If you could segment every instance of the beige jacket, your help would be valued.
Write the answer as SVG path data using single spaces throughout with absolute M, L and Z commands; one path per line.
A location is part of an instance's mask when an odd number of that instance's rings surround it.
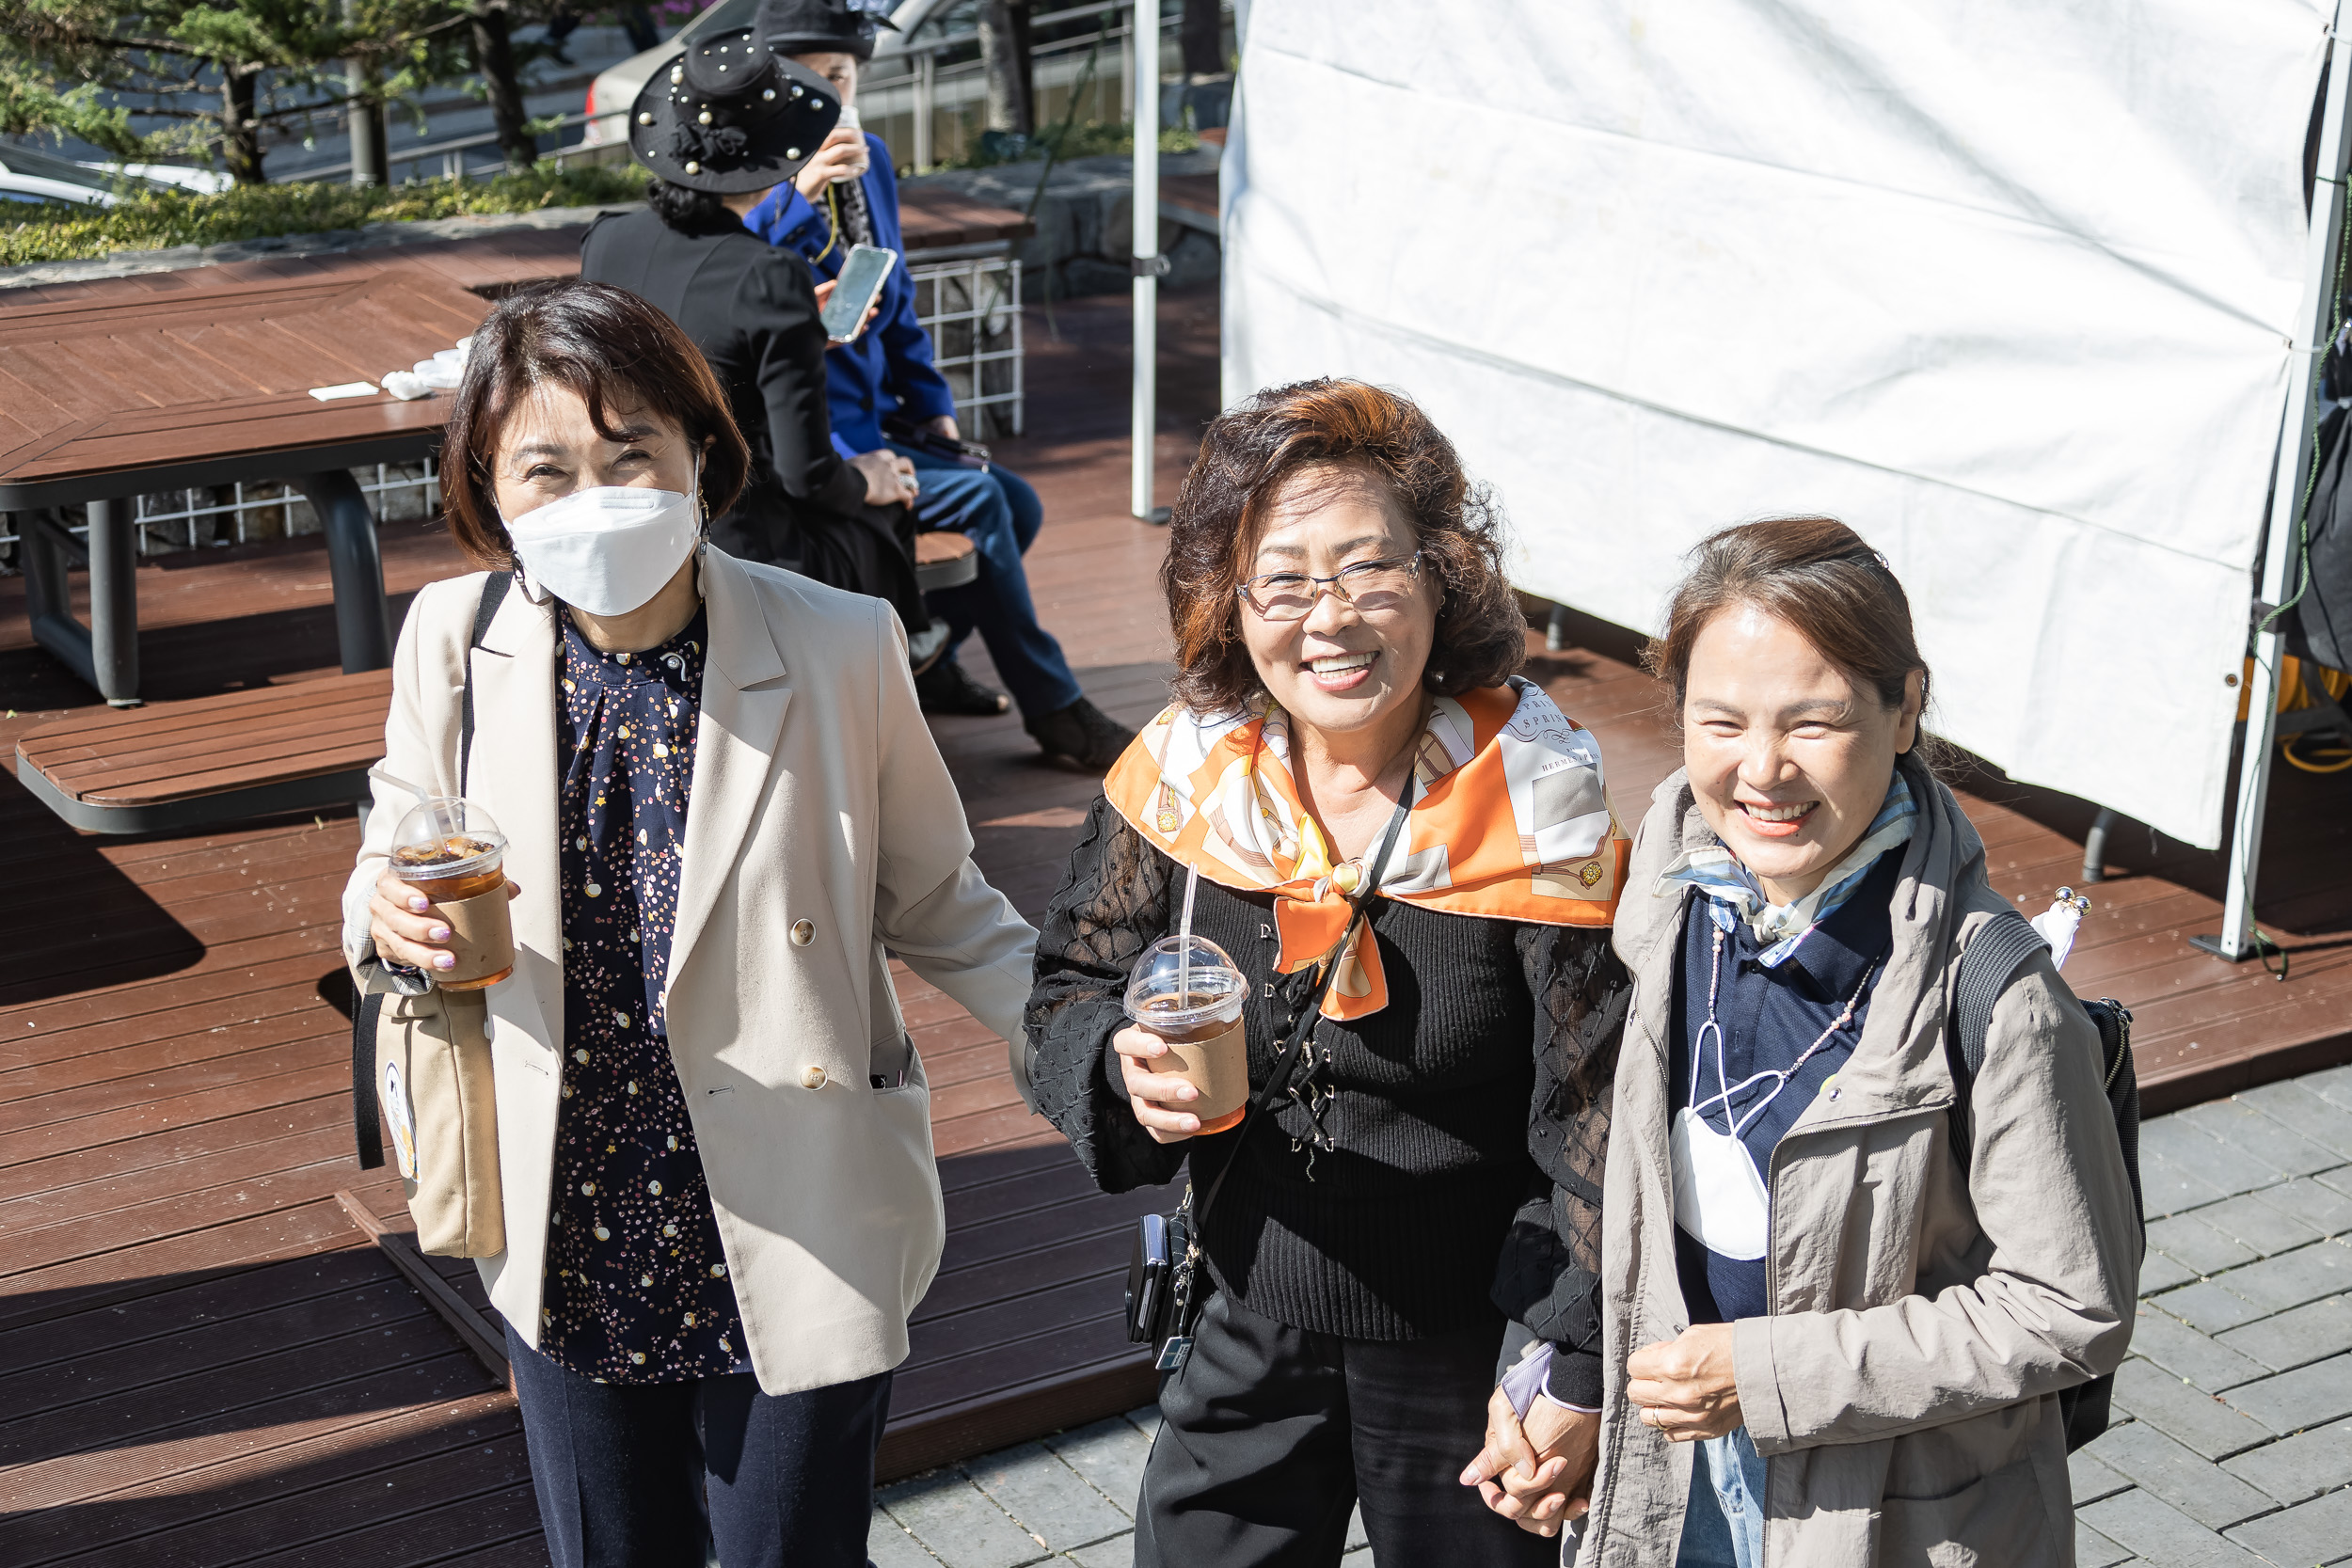
M 1894 947 L 1836 1098 L 1817 1097 L 1780 1143 L 1771 1163 L 1768 1276 L 1774 1315 L 1735 1324 L 1735 1372 L 1745 1422 L 1769 1472 L 1765 1551 L 1769 1568 L 1914 1564 L 2063 1565 L 2074 1560 L 2071 1495 L 2056 1391 L 2115 1369 L 2128 1347 L 2142 1241 L 2117 1138 L 2105 1102 L 2097 1033 L 2043 956 L 2023 970 L 1999 1001 L 1973 1100 L 1973 1176 L 1964 1180 L 1948 1146 L 1953 1088 L 1944 1052 L 1945 1022 L 1962 943 L 2005 902 L 1984 882 L 1982 844 L 1947 790 L 1905 761 L 1921 814 L 1894 901 Z M 1662 784 L 1638 833 L 1615 933 L 1636 985 L 1616 1083 L 1604 1200 L 1605 1376 L 1609 1392 L 1598 1474 L 1580 1563 L 1622 1568 L 1673 1563 L 1696 1449 L 1645 1427 L 1624 1399 L 1629 1354 L 1688 1326 L 1675 1262 L 1666 1055 L 1683 900 L 1651 894 L 1662 866 L 1707 831 L 1681 772 Z
M 1021 1039 L 1035 932 L 978 873 L 959 796 L 919 713 L 896 619 L 885 604 L 707 548 L 701 573 L 710 631 L 668 989 L 670 1046 L 699 1146 L 759 1386 L 779 1394 L 880 1373 L 907 1355 L 907 1317 L 936 1272 L 945 1232 L 924 1074 L 911 1060 L 904 1087 L 869 1087 L 874 1062 L 907 1056 L 884 945 L 1007 1039 Z M 474 658 L 476 726 L 469 790 L 509 836 L 517 972 L 489 991 L 507 1252 L 480 1264 L 493 1304 L 535 1345 L 564 1030 L 558 880 L 557 637 L 552 610 L 510 591 Z M 478 574 L 425 587 L 411 609 L 399 643 L 383 773 L 454 794 L 465 653 L 485 578 Z M 346 954 L 357 966 L 371 958 L 365 903 L 411 795 L 378 777 L 362 849 L 346 893 Z

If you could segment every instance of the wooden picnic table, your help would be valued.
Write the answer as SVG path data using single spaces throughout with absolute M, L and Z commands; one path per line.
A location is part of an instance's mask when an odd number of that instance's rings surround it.
M 74 827 L 107 832 L 170 831 L 219 819 L 333 804 L 363 794 L 365 770 L 380 752 L 382 682 L 365 677 L 389 666 L 392 642 L 373 516 L 352 468 L 418 459 L 437 449 L 452 403 L 447 392 L 403 403 L 372 386 L 473 332 L 496 297 L 533 282 L 577 275 L 580 225 L 359 251 L 278 259 L 12 290 L 0 294 L 0 509 L 17 514 L 33 636 L 115 707 L 138 707 L 135 496 L 158 491 L 257 480 L 282 480 L 311 501 L 326 536 L 342 677 L 278 693 L 209 698 L 141 714 L 52 724 L 19 738 L 22 782 Z M 1031 228 L 1025 216 L 943 192 L 918 194 L 907 206 L 909 255 L 1001 250 Z M 917 577 L 930 588 L 969 581 L 977 566 L 968 540 L 930 540 Z M 89 569 L 89 625 L 72 614 L 66 574 L 73 562 Z M 87 542 L 78 541 L 45 510 L 69 503 L 87 507 Z M 321 401 L 310 390 L 365 382 L 366 394 Z
M 342 667 L 347 673 L 388 666 L 391 647 L 372 514 L 351 467 L 420 459 L 435 448 L 451 404 L 446 394 L 405 403 L 381 392 L 322 402 L 310 389 L 368 381 L 449 347 L 481 323 L 498 289 L 576 270 L 578 230 L 535 230 L 475 241 L 249 262 L 9 291 L 0 319 L 0 509 L 23 515 L 29 610 L 36 639 L 116 706 L 137 702 L 135 497 L 142 493 L 246 481 L 282 479 L 312 502 L 327 537 Z M 84 562 L 91 574 L 91 625 L 74 620 L 64 589 L 68 559 Z M 87 545 L 74 541 L 44 509 L 85 504 L 89 525 Z

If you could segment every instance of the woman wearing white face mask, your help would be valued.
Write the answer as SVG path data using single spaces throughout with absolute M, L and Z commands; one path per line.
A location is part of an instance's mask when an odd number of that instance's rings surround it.
M 701 539 L 701 519 L 732 500 L 748 461 L 715 377 L 681 330 L 643 300 L 606 286 L 573 282 L 510 297 L 480 329 L 450 423 L 444 470 L 452 532 L 489 572 L 426 587 L 405 625 L 371 826 L 346 895 L 346 951 L 363 989 L 421 995 L 450 958 L 445 920 L 385 869 L 392 831 L 421 790 L 476 800 L 507 833 L 516 967 L 486 995 L 494 1066 L 506 1251 L 481 1267 L 507 1327 L 548 1547 L 558 1564 L 704 1562 L 703 1531 L 727 1563 L 860 1563 L 891 1368 L 907 1354 L 906 1318 L 936 1269 L 943 1228 L 923 1074 L 898 1014 L 882 944 L 1009 1037 L 1027 994 L 1033 932 L 975 870 L 959 799 L 919 715 L 898 622 L 883 603 L 731 558 Z
M 1883 560 L 1841 522 L 1795 517 L 1729 529 L 1701 545 L 1649 657 L 1680 716 L 1686 767 L 1661 785 L 1636 838 L 1614 940 L 1635 980 L 1611 1117 L 1603 1226 L 1606 1424 L 1581 1563 L 1616 1568 L 1793 1568 L 1815 1564 L 2072 1564 L 2074 1542 L 2060 1393 L 2114 1370 L 2130 1338 L 2141 1240 L 2136 1198 L 2106 1098 L 2099 1035 L 2042 952 L 2019 966 L 1994 1007 L 1966 1118 L 1957 1118 L 1947 1044 L 1961 954 L 2010 904 L 1986 882 L 1984 847 L 1955 799 L 1917 757 L 1928 682 L 1904 593 Z

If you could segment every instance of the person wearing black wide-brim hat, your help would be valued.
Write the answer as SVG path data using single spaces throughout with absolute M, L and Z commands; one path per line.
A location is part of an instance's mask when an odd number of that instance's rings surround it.
M 753 458 L 751 476 L 738 503 L 709 524 L 713 541 L 739 558 L 787 566 L 824 583 L 885 598 L 904 622 L 917 666 L 936 657 L 946 631 L 929 615 L 914 578 L 912 504 L 920 490 L 911 464 L 885 451 L 844 460 L 834 445 L 826 401 L 825 335 L 815 278 L 802 259 L 764 244 L 744 228 L 740 216 L 814 154 L 839 118 L 840 104 L 827 82 L 768 49 L 755 27 L 701 38 L 650 79 L 628 111 L 629 149 L 653 175 L 646 210 L 599 217 L 581 243 L 581 277 L 629 290 L 669 314 L 701 348 L 722 383 Z

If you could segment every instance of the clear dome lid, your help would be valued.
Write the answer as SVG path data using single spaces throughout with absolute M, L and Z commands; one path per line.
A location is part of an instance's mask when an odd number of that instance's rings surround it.
M 390 862 L 395 874 L 409 880 L 441 880 L 490 870 L 498 864 L 508 841 L 486 811 L 472 800 L 452 797 L 438 797 L 423 800 L 402 818 L 391 842 Z
M 1202 936 L 1168 936 L 1152 942 L 1137 958 L 1124 1000 L 1131 1018 L 1148 1019 L 1152 1025 L 1174 1029 L 1212 1021 L 1226 1021 L 1237 1016 L 1250 990 L 1249 983 L 1222 947 Z

